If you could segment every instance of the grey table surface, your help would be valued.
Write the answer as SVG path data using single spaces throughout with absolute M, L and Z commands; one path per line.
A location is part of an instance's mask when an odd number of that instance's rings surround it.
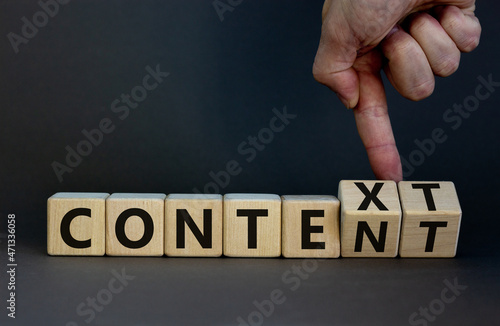
M 0 1 L 1 24 L 0 109 L 0 293 L 3 304 L 0 325 L 330 325 L 500 325 L 500 253 L 498 206 L 500 93 L 495 87 L 470 115 L 449 121 L 443 116 L 471 99 L 482 78 L 500 80 L 498 32 L 500 28 L 497 2 L 478 1 L 477 13 L 484 25 L 481 46 L 471 54 L 463 55 L 460 68 L 451 78 L 437 79 L 435 94 L 418 104 L 404 99 L 387 84 L 390 114 L 401 157 L 412 164 L 405 176 L 410 180 L 447 180 L 455 182 L 464 215 L 456 259 L 340 259 L 322 260 L 286 259 L 86 257 L 51 257 L 46 254 L 46 199 L 60 191 L 193 193 L 212 182 L 211 172 L 223 171 L 230 160 L 238 161 L 242 169 L 219 193 L 336 194 L 340 179 L 374 179 L 352 117 L 329 90 L 313 81 L 311 70 L 320 35 L 322 1 L 234 1 L 222 20 L 214 8 L 215 1 L 72 1 L 61 6 L 45 23 L 38 1 Z M 53 169 L 53 162 L 65 162 L 67 146 L 74 148 L 83 138 L 82 129 L 91 130 L 104 118 L 112 119 L 116 129 L 59 180 Z M 170 74 L 122 119 L 123 111 L 114 112 L 112 103 L 141 83 L 150 66 Z M 237 148 L 268 125 L 276 109 L 284 108 L 298 116 L 252 157 Z M 7 214 L 16 214 L 16 320 L 7 317 Z M 441 128 L 448 137 L 419 163 L 413 153 L 418 150 L 417 141 L 429 138 L 435 128 Z M 40 18 L 38 31 L 15 48 L 8 39 L 9 32 L 23 36 L 23 23 Z M 280 303 L 270 307 L 270 298 Z
M 498 257 L 498 245 L 482 251 L 467 249 L 483 247 L 490 238 L 462 239 L 459 257 L 451 259 L 352 259 L 346 258 L 322 260 L 312 259 L 268 259 L 222 258 L 58 257 L 46 256 L 43 242 L 24 243 L 17 248 L 17 307 L 15 320 L 8 320 L 5 313 L 1 317 L 2 325 L 244 325 L 253 325 L 498 325 L 498 309 L 500 285 L 500 261 Z M 1 278 L 3 288 L 7 281 L 4 273 Z M 448 288 L 444 298 L 441 294 Z M 270 304 L 272 297 L 276 303 Z

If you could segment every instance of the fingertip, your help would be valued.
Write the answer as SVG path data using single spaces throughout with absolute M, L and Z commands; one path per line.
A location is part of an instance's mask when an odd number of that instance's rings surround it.
M 353 109 L 356 107 L 359 100 L 359 93 L 354 95 L 354 97 L 352 97 L 349 99 L 342 96 L 341 94 L 337 93 L 338 98 L 347 109 Z
M 380 180 L 392 180 L 396 182 L 402 181 L 403 177 L 401 161 L 398 153 L 396 149 L 396 152 L 377 153 L 379 155 L 371 155 L 370 160 L 371 166 L 376 178 Z
M 463 10 L 455 6 L 444 6 L 439 12 L 438 19 L 442 26 L 455 42 L 460 51 L 465 52 L 471 52 L 479 45 L 482 29 L 478 18 L 474 14 L 473 10 Z

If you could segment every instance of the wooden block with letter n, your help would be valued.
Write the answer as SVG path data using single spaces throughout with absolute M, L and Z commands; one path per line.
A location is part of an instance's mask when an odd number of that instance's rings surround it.
M 338 258 L 340 254 L 339 215 L 340 202 L 336 197 L 332 196 L 296 195 L 286 195 L 282 197 L 282 253 L 284 257 L 291 258 Z
M 122 193 L 114 193 L 106 199 L 106 254 L 113 256 L 162 256 L 164 252 L 164 209 L 166 194 L 144 194 Z
M 105 201 L 109 194 L 107 193 L 78 193 L 56 193 L 48 199 L 47 206 L 47 247 L 49 255 L 90 256 L 103 256 L 105 253 Z
M 232 257 L 279 257 L 281 254 L 281 199 L 278 195 L 268 194 L 226 194 L 223 201 L 224 209 L 224 239 L 223 243 L 224 249 L 224 255 Z
M 452 182 L 400 182 L 398 186 L 403 213 L 403 217 L 400 248 L 399 253 L 401 257 L 454 257 L 456 253 L 459 232 L 462 214 L 455 186 Z
M 339 198 L 341 202 L 341 256 L 346 257 L 395 257 L 398 252 L 401 218 L 401 211 L 397 187 L 395 181 L 354 181 L 342 180 L 339 185 Z
M 169 256 L 182 256 L 217 257 L 222 255 L 222 234 L 223 204 L 221 195 L 201 194 L 171 194 L 167 196 L 165 204 L 165 254 Z

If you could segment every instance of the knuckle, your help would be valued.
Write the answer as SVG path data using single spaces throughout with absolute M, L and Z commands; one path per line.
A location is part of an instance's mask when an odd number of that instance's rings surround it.
M 447 18 L 442 24 L 445 29 L 445 30 L 453 32 L 461 28 L 462 27 L 464 22 L 463 21 L 460 16 L 454 15 L 452 16 L 448 16 Z
M 384 118 L 388 115 L 388 111 L 386 106 L 382 106 L 378 105 L 377 106 L 359 107 L 356 109 L 360 115 L 366 116 L 366 117 L 379 119 L 380 118 Z
M 459 54 L 457 55 L 452 55 L 446 56 L 440 59 L 439 63 L 435 66 L 433 70 L 436 75 L 442 77 L 447 77 L 456 72 L 459 66 L 460 62 L 460 56 Z
M 411 100 L 415 101 L 419 101 L 424 99 L 430 96 L 434 91 L 435 86 L 435 82 L 433 78 L 430 79 L 425 81 L 411 88 L 406 95 Z
M 470 52 L 477 48 L 479 44 L 480 40 L 480 37 L 476 34 L 470 34 L 472 35 L 468 35 L 464 36 L 460 46 L 462 51 L 465 52 Z
M 430 15 L 429 15 L 425 13 L 417 13 L 419 14 L 415 14 L 415 15 L 411 21 L 410 26 L 410 33 L 412 34 L 419 31 L 424 30 L 428 28 L 428 26 Z
M 400 39 L 394 42 L 390 43 L 388 48 L 389 52 L 392 56 L 405 56 L 409 54 L 409 53 L 413 53 L 417 50 L 415 44 L 411 39 L 406 38 L 404 39 Z

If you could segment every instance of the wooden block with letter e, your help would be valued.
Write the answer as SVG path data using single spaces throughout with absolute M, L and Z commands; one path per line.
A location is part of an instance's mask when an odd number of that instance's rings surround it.
M 403 213 L 403 218 L 399 253 L 401 257 L 454 257 L 456 253 L 459 232 L 462 214 L 455 186 L 452 182 L 410 182 L 400 182 L 398 186 Z
M 105 201 L 109 194 L 107 193 L 76 193 L 56 193 L 48 199 L 47 206 L 47 249 L 49 255 L 90 256 L 103 256 L 105 253 Z
M 401 211 L 397 187 L 395 181 L 358 181 L 342 180 L 339 185 L 339 198 L 341 202 L 341 256 L 346 257 L 395 257 L 398 252 L 401 218 Z
M 162 256 L 164 252 L 164 209 L 166 194 L 144 194 L 122 193 L 114 193 L 106 199 L 106 254 L 113 256 Z
M 223 242 L 224 250 L 224 255 L 232 257 L 279 257 L 281 254 L 281 200 L 278 195 L 268 194 L 226 194 L 223 201 L 224 209 L 224 238 Z
M 165 204 L 165 254 L 169 256 L 180 256 L 217 257 L 222 255 L 222 230 L 223 208 L 222 195 L 200 194 L 171 194 L 167 196 Z
M 284 257 L 291 258 L 338 258 L 340 254 L 339 215 L 340 202 L 336 197 L 332 196 L 296 195 L 286 195 L 282 197 L 282 253 Z

